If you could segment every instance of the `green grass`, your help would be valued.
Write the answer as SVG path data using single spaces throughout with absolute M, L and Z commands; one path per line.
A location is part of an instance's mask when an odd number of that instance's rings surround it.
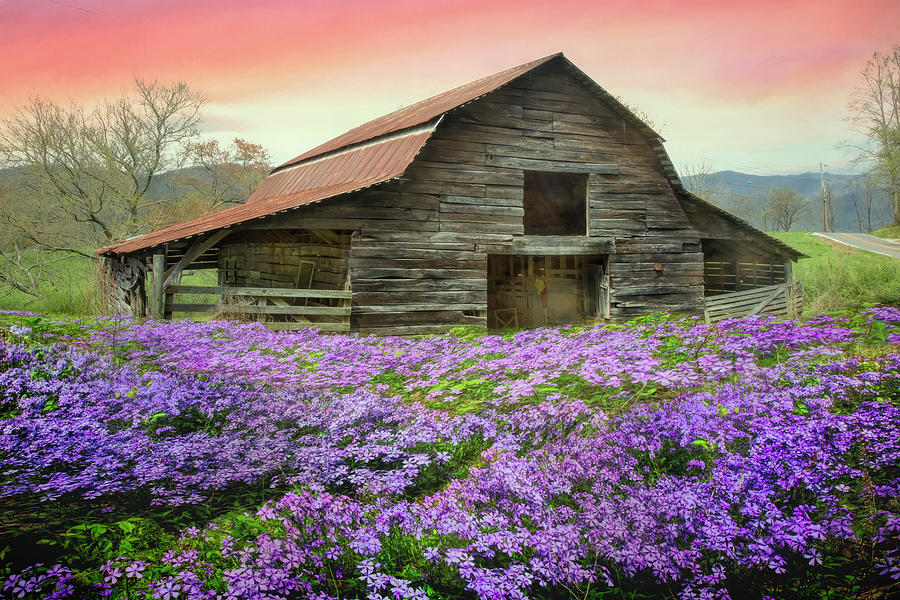
M 900 306 L 900 260 L 895 259 L 830 243 L 809 233 L 791 232 L 778 232 L 770 234 L 810 257 L 799 261 L 794 266 L 795 279 L 802 281 L 804 293 L 804 315 L 880 305 Z
M 900 239 L 900 226 L 893 226 L 889 227 L 886 227 L 872 232 L 871 235 L 878 237 L 889 239 Z
M 49 265 L 40 285 L 44 298 L 37 298 L 13 288 L 0 284 L 0 310 L 32 311 L 46 314 L 85 315 L 93 315 L 105 313 L 98 285 L 98 262 L 81 256 L 74 256 L 65 260 Z M 185 285 L 217 286 L 217 272 L 208 270 L 194 271 L 184 271 L 181 283 Z M 178 296 L 178 302 L 195 303 L 205 303 L 210 301 L 210 296 L 183 294 Z M 194 320 L 207 320 L 213 317 L 212 313 L 197 313 Z
M 11 310 L 24 310 L 45 313 L 80 315 L 96 314 L 99 310 L 100 304 L 97 281 L 97 263 L 84 257 L 75 256 L 49 265 L 40 286 L 44 297 L 39 299 L 7 286 L 0 285 L 0 309 Z

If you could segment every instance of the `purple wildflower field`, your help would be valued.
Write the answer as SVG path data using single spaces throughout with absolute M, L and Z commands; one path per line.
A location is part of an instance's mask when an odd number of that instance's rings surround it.
M 878 307 L 844 318 L 821 316 L 799 323 L 758 316 L 705 325 L 695 319 L 653 315 L 624 324 L 537 329 L 500 336 L 467 331 L 424 338 L 386 338 L 269 331 L 257 324 L 137 321 L 121 318 L 62 322 L 26 313 L 0 315 L 0 590 L 10 598 L 316 599 L 731 598 L 885 598 L 900 592 L 900 309 Z

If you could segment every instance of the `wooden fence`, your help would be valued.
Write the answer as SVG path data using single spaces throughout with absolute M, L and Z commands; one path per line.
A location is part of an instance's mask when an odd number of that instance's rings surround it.
M 177 285 L 166 289 L 164 310 L 166 317 L 175 313 L 214 313 L 227 317 L 252 317 L 271 329 L 282 330 L 295 330 L 312 327 L 328 331 L 350 331 L 351 294 L 349 290 L 292 289 L 284 288 L 241 287 L 230 286 L 217 287 Z M 175 294 L 187 294 L 211 297 L 212 302 L 175 302 Z M 338 305 L 332 307 L 326 303 Z
M 753 290 L 763 286 L 769 286 L 779 284 L 784 284 L 789 273 L 789 268 L 783 263 L 766 263 L 731 261 L 708 261 L 704 262 L 704 276 L 706 293 L 722 293 Z
M 802 310 L 802 287 L 799 281 L 792 284 L 781 284 L 762 287 L 743 291 L 726 293 L 705 298 L 704 317 L 707 324 L 724 319 L 766 313 L 785 318 L 798 318 Z

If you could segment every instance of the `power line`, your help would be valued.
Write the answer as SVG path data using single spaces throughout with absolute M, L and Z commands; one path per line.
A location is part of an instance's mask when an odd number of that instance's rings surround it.
M 45 0 L 58 5 L 63 6 L 77 10 L 79 10 L 91 14 L 96 14 L 95 11 L 90 10 L 85 8 L 57 0 Z

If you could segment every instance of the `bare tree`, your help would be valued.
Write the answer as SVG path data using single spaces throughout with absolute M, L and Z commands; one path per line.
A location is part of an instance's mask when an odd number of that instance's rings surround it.
M 64 107 L 37 97 L 0 123 L 0 166 L 15 167 L 19 200 L 16 213 L 0 215 L 0 219 L 31 241 L 36 248 L 88 255 L 92 247 L 140 232 L 144 213 L 157 199 L 151 199 L 148 192 L 159 174 L 176 166 L 182 146 L 198 136 L 199 111 L 204 99 L 182 82 L 168 86 L 136 79 L 134 95 L 107 102 L 91 112 L 77 105 Z
M 236 137 L 228 146 L 223 147 L 215 140 L 192 141 L 185 146 L 183 158 L 185 165 L 189 166 L 175 175 L 174 180 L 180 186 L 179 193 L 180 201 L 176 214 L 169 213 L 169 219 L 182 220 L 211 212 L 229 206 L 243 203 L 271 170 L 271 159 L 267 150 L 262 146 Z
M 0 179 L 0 291 L 16 290 L 37 299 L 43 297 L 43 286 L 51 264 L 64 259 L 63 254 L 42 252 L 35 250 L 33 241 L 23 233 L 17 223 L 11 223 L 6 217 L 17 212 L 18 197 L 14 193 L 16 178 L 7 171 Z M 39 223 L 39 220 L 32 215 L 27 206 L 18 207 L 21 218 Z M 43 223 L 45 230 L 50 230 L 49 224 Z
M 682 164 L 681 171 L 681 178 L 687 190 L 693 194 L 719 206 L 720 197 L 723 193 L 723 186 L 719 177 L 712 172 L 710 164 L 705 160 L 698 160 L 697 162 L 689 164 Z
M 770 225 L 773 230 L 789 231 L 792 225 L 797 221 L 804 218 L 808 218 L 810 209 L 808 200 L 793 189 L 781 187 L 767 189 L 766 196 L 767 205 L 764 214 L 764 223 Z
M 872 176 L 868 174 L 863 174 L 848 181 L 847 186 L 847 195 L 853 205 L 857 218 L 858 225 L 861 232 L 867 233 L 873 231 L 872 222 L 872 214 L 873 202 L 875 195 L 876 182 Z
M 860 160 L 874 164 L 874 169 L 885 176 L 893 207 L 893 225 L 900 226 L 900 45 L 894 45 L 890 52 L 883 54 L 876 52 L 867 62 L 862 72 L 862 81 L 853 91 L 849 107 L 851 112 L 850 120 L 856 130 L 864 135 L 868 141 L 867 145 L 855 147 Z

